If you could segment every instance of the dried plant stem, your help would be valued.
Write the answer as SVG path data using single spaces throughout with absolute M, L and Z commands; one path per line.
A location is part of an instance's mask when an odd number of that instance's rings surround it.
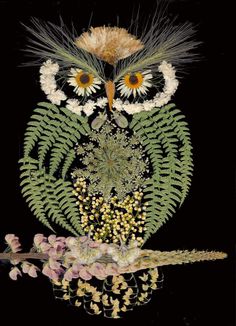
M 223 252 L 213 251 L 199 251 L 195 250 L 189 251 L 185 250 L 167 251 L 158 251 L 146 250 L 142 250 L 142 254 L 141 255 L 143 259 L 145 255 L 147 260 L 151 258 L 152 262 L 152 264 L 156 266 L 174 265 L 191 263 L 203 261 L 208 261 L 212 260 L 225 259 L 227 256 L 227 254 Z
M 48 254 L 42 253 L 35 253 L 31 252 L 27 253 L 14 253 L 10 252 L 12 253 L 0 253 L 0 260 L 23 260 L 32 259 L 47 260 L 49 258 Z
M 223 259 L 227 257 L 227 254 L 223 252 L 211 251 L 198 251 L 194 250 L 190 251 L 181 250 L 164 252 L 148 250 L 142 250 L 140 256 L 136 259 L 135 263 L 143 265 L 142 270 L 144 267 L 148 268 L 152 268 L 160 266 L 171 265 L 184 264 L 198 262 L 203 261 Z M 46 260 L 49 258 L 48 254 L 42 253 L 0 253 L 0 260 L 24 260 L 31 259 Z M 97 262 L 106 264 L 111 263 L 115 263 L 111 256 L 107 254 L 96 260 Z M 142 264 L 144 260 L 146 263 Z

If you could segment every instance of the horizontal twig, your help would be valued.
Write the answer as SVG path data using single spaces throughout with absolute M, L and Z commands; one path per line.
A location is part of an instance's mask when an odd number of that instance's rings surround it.
M 30 259 L 47 260 L 49 258 L 48 254 L 42 253 L 30 253 L 32 252 L 26 253 L 14 253 L 10 252 L 12 253 L 0 253 L 0 260 L 25 260 Z

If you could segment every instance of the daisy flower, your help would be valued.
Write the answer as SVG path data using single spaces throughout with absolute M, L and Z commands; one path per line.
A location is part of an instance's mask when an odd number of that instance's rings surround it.
M 92 75 L 94 74 L 87 73 L 80 69 L 71 68 L 69 76 L 71 77 L 68 80 L 69 85 L 73 86 L 76 93 L 81 96 L 88 95 L 93 94 L 91 93 L 96 93 L 97 89 L 101 89 L 100 88 L 101 81 L 97 78 Z
M 143 72 L 130 73 L 126 74 L 120 81 L 117 88 L 120 92 L 121 96 L 130 97 L 132 94 L 135 98 L 137 94 L 140 95 L 146 95 L 147 91 L 152 85 L 150 81 L 153 77 L 150 70 L 147 70 Z

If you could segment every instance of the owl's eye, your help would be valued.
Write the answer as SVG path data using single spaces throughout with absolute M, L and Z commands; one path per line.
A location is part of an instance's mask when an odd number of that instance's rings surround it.
M 79 69 L 72 68 L 69 75 L 70 77 L 68 80 L 69 85 L 73 86 L 76 93 L 81 96 L 89 95 L 93 93 L 96 93 L 97 89 L 101 89 L 100 88 L 101 81 L 92 74 Z
M 135 96 L 134 97 L 138 94 L 139 95 L 146 95 L 147 91 L 152 85 L 150 81 L 153 77 L 150 70 L 146 70 L 148 71 L 141 72 L 129 73 L 125 75 L 119 83 L 117 89 L 121 92 L 121 96 L 125 96 L 128 97 L 131 95 Z

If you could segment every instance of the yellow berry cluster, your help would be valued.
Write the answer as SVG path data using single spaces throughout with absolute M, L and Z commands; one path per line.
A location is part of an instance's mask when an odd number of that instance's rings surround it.
M 143 193 L 139 191 L 135 191 L 132 195 L 127 195 L 123 200 L 119 200 L 116 195 L 105 201 L 103 196 L 98 194 L 88 195 L 87 184 L 84 178 L 78 178 L 74 184 L 74 194 L 77 198 L 77 204 L 79 208 L 81 219 L 81 224 L 83 229 L 86 233 L 90 233 L 91 238 L 96 241 L 111 243 L 119 243 L 121 239 L 124 242 L 131 240 L 136 240 L 140 246 L 143 242 L 143 234 L 146 229 L 144 225 L 146 218 L 146 212 L 145 212 L 147 203 L 143 205 Z

